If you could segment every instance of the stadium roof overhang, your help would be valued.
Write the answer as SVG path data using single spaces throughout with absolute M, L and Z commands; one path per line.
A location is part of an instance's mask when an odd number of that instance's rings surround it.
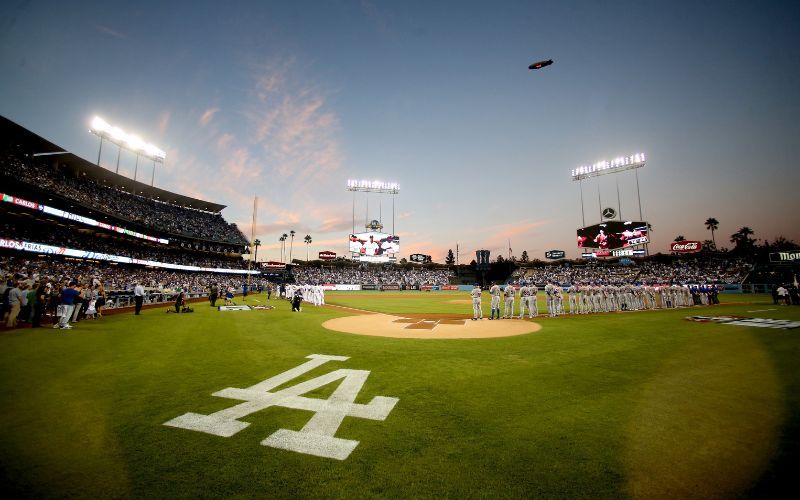
M 220 212 L 227 206 L 201 200 L 147 185 L 96 165 L 67 151 L 4 117 L 0 116 L 0 136 L 5 145 L 14 147 L 17 151 L 27 154 L 47 157 L 72 171 L 79 176 L 84 176 L 101 184 L 121 188 L 125 191 L 172 204 L 215 213 Z M 144 159 L 141 164 L 143 172 L 147 170 L 148 162 Z

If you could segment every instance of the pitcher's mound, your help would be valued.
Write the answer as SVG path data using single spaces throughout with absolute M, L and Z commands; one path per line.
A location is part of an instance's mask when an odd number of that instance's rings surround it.
M 490 338 L 520 335 L 538 331 L 542 326 L 530 321 L 511 319 L 495 320 L 491 321 L 487 319 L 474 321 L 470 319 L 451 317 L 444 318 L 433 313 L 429 319 L 423 314 L 400 316 L 376 313 L 331 319 L 321 325 L 330 330 L 363 335 L 402 338 L 427 339 L 449 339 Z

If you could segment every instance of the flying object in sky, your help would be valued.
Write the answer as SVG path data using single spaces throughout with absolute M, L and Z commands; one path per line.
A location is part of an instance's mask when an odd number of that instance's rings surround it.
M 529 66 L 529 69 L 536 70 L 550 65 L 554 63 L 552 59 L 548 59 L 548 60 L 539 61 L 534 63 Z

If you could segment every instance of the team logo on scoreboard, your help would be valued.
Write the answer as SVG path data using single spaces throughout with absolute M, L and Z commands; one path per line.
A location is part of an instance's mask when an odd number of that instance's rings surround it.
M 393 397 L 375 396 L 368 404 L 358 404 L 354 402 L 370 374 L 368 370 L 338 369 L 323 375 L 274 392 L 269 392 L 330 361 L 346 361 L 350 357 L 318 354 L 312 354 L 306 357 L 309 361 L 244 389 L 230 387 L 211 394 L 215 396 L 237 400 L 243 403 L 207 415 L 188 412 L 163 424 L 167 426 L 196 431 L 222 437 L 231 437 L 251 425 L 238 419 L 273 406 L 314 412 L 313 416 L 300 431 L 280 428 L 260 443 L 265 446 L 339 460 L 345 460 L 360 442 L 334 436 L 345 417 L 353 417 L 381 421 L 385 420 L 400 399 Z M 307 393 L 337 381 L 341 381 L 335 391 L 326 399 L 302 397 Z

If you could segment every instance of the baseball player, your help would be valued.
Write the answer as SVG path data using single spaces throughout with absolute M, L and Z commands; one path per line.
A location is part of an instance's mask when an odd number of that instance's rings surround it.
M 529 314 L 532 314 L 533 318 L 538 316 L 538 288 L 535 282 L 531 282 L 529 286 Z
M 519 319 L 523 319 L 524 317 L 526 306 L 528 309 L 530 318 L 530 312 L 528 299 L 529 297 L 529 290 L 526 282 L 521 280 L 520 285 L 521 285 L 519 290 L 520 300 L 520 312 Z
M 473 320 L 483 319 L 482 306 L 481 307 L 482 297 L 482 292 L 478 283 L 475 283 L 473 288 L 471 292 L 473 309 Z
M 504 290 L 505 302 L 504 314 L 504 318 L 509 319 L 513 319 L 514 301 L 516 292 L 512 284 L 508 284 Z
M 578 310 L 579 296 L 579 290 L 575 283 L 571 283 L 568 289 L 569 301 L 569 309 L 570 307 L 569 314 L 572 315 L 577 314 Z
M 500 301 L 501 289 L 497 284 L 493 282 L 489 292 L 491 296 L 491 313 L 490 320 L 493 320 L 495 317 L 495 310 L 497 314 L 497 319 L 500 319 Z

